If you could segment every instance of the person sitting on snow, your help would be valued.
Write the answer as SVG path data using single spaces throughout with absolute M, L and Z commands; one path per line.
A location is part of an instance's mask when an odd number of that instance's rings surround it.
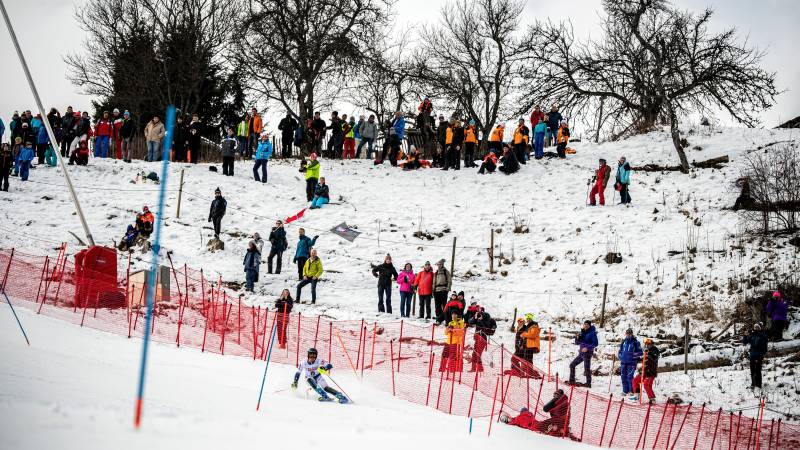
M 323 376 L 327 374 L 334 367 L 323 359 L 318 358 L 318 351 L 314 348 L 310 348 L 307 353 L 307 359 L 301 362 L 294 376 L 294 380 L 291 386 L 295 390 L 298 386 L 298 382 L 301 375 L 305 378 L 306 382 L 320 395 L 319 401 L 332 401 L 328 394 L 333 395 L 341 403 L 347 403 L 348 399 L 341 393 L 329 386 Z
M 503 155 L 500 159 L 501 165 L 498 170 L 503 173 L 509 175 L 519 171 L 520 165 L 514 153 L 507 144 L 503 144 Z
M 497 166 L 497 157 L 495 153 L 490 151 L 486 154 L 480 167 L 478 173 L 483 175 L 487 171 L 491 174 L 496 170 Z
M 85 139 L 80 141 L 78 147 L 73 150 L 70 154 L 68 165 L 88 165 L 89 155 L 90 151 L 88 147 L 88 143 Z
M 569 413 L 569 399 L 562 389 L 557 389 L 553 394 L 553 398 L 543 407 L 543 411 L 550 414 L 550 418 L 537 422 L 533 414 L 526 408 L 522 408 L 520 413 L 517 417 L 511 418 L 506 415 L 501 417 L 501 421 L 508 424 L 555 436 L 564 436 L 570 434 L 563 428 L 568 427 Z
M 329 187 L 326 183 L 325 177 L 321 177 L 318 183 L 315 188 L 314 197 L 311 203 L 310 209 L 318 209 L 329 202 Z
M 119 244 L 117 248 L 121 251 L 126 251 L 132 249 L 136 243 L 139 232 L 133 225 L 128 225 L 127 230 L 125 234 Z

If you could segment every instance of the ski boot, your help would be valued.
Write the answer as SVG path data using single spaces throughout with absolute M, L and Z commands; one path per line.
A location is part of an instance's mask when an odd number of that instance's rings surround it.
M 340 393 L 335 395 L 338 401 L 340 404 L 344 404 L 349 403 L 349 400 L 342 394 Z

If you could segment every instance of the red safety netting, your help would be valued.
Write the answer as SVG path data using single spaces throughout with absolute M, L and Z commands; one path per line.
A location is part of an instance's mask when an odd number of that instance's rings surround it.
M 404 322 L 333 321 L 317 316 L 306 316 L 244 305 L 239 298 L 229 296 L 220 279 L 208 280 L 202 272 L 185 267 L 169 267 L 168 289 L 158 285 L 150 338 L 159 342 L 192 347 L 214 353 L 266 359 L 269 343 L 275 333 L 274 362 L 296 365 L 308 347 L 316 347 L 320 355 L 342 370 L 351 370 L 363 381 L 392 392 L 394 396 L 456 415 L 497 419 L 502 411 L 512 415 L 525 406 L 541 421 L 550 417 L 541 410 L 556 389 L 563 388 L 569 399 L 568 427 L 559 426 L 557 435 L 602 447 L 668 449 L 800 449 L 800 426 L 717 411 L 693 405 L 643 404 L 603 396 L 583 388 L 564 385 L 560 376 L 566 370 L 521 365 L 503 345 L 484 341 L 470 330 L 456 343 L 449 345 L 442 326 L 425 326 Z M 123 260 L 115 292 L 92 289 L 93 279 L 108 286 L 108 279 L 86 270 L 76 272 L 63 247 L 55 258 L 28 255 L 12 250 L 0 250 L 0 268 L 4 292 L 21 306 L 75 324 L 130 337 L 141 337 L 145 312 L 145 278 L 143 273 L 131 273 L 129 260 Z

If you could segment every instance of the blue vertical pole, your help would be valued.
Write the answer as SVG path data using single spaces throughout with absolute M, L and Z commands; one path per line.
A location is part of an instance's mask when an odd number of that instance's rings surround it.
M 469 424 L 469 434 L 471 435 L 472 430 L 473 426 L 473 419 L 474 418 L 470 417 Z
M 151 268 L 148 277 L 147 304 L 144 328 L 143 345 L 135 410 L 134 424 L 137 429 L 140 427 L 148 351 L 149 347 L 150 331 L 156 288 L 156 279 L 158 268 L 158 257 L 160 249 L 161 232 L 163 221 L 165 197 L 168 175 L 170 153 L 176 114 L 175 106 L 171 105 L 167 107 L 166 120 L 166 130 L 164 141 L 162 160 L 161 177 L 159 188 L 159 197 L 154 234 L 154 241 L 152 248 Z
M 267 372 L 271 357 L 271 353 L 274 346 L 275 336 L 277 333 L 277 323 L 275 323 L 272 330 L 271 334 L 271 338 L 268 349 L 266 363 L 262 379 L 256 410 L 259 410 L 266 378 Z

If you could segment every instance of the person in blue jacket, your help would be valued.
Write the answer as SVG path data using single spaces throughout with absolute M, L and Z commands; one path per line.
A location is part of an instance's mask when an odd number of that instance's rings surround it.
M 620 363 L 620 370 L 623 395 L 633 395 L 633 386 L 632 384 L 637 365 L 643 354 L 642 348 L 640 343 L 634 335 L 633 330 L 629 328 L 625 333 L 625 337 L 620 345 L 618 356 Z
M 630 176 L 631 168 L 629 164 L 626 160 L 625 156 L 621 156 L 618 162 L 618 168 L 617 170 L 615 187 L 620 193 L 621 204 L 631 204 L 631 198 L 629 192 Z
M 575 344 L 579 346 L 579 352 L 575 359 L 569 365 L 570 369 L 569 384 L 575 384 L 575 368 L 582 363 L 584 367 L 584 374 L 586 379 L 585 386 L 591 388 L 591 369 L 590 365 L 594 350 L 598 345 L 598 341 L 596 329 L 589 320 L 585 320 L 579 335 L 575 339 Z
M 31 163 L 35 156 L 33 145 L 32 141 L 26 141 L 24 146 L 21 148 L 19 156 L 19 174 L 21 181 L 27 181 L 29 176 L 29 171 Z
M 255 156 L 255 164 L 253 168 L 254 178 L 257 182 L 267 183 L 267 167 L 268 161 L 272 154 L 273 150 L 268 131 L 265 131 L 260 134 L 260 138 Z M 258 169 L 261 168 L 261 177 L 259 177 Z
M 0 120 L 0 142 L 1 144 L 4 136 L 5 129 L 5 125 L 1 117 Z
M 391 127 L 389 132 L 390 142 L 389 162 L 393 166 L 397 166 L 397 157 L 400 151 L 405 132 L 405 120 L 401 112 L 397 111 L 391 123 Z
M 248 248 L 243 261 L 244 271 L 246 275 L 246 282 L 245 291 L 254 292 L 254 282 L 258 281 L 258 277 L 261 261 L 261 255 L 254 241 L 249 241 Z
M 313 239 L 306 237 L 304 228 L 299 228 L 299 237 L 293 262 L 297 264 L 299 280 L 303 280 L 303 268 L 307 260 L 310 256 L 310 251 L 314 246 L 319 236 L 314 236 Z
M 318 209 L 329 202 L 329 186 L 326 184 L 325 177 L 321 177 L 315 189 L 314 197 L 311 203 L 310 209 Z
M 544 115 L 545 120 L 540 122 L 535 126 L 534 131 L 534 155 L 535 159 L 541 159 L 543 156 L 543 151 L 545 140 L 545 136 L 548 130 L 546 122 L 550 116 Z
M 37 136 L 36 153 L 38 160 L 38 164 L 45 164 L 45 156 L 48 146 L 49 142 L 49 138 L 46 127 L 43 124 L 39 126 Z

